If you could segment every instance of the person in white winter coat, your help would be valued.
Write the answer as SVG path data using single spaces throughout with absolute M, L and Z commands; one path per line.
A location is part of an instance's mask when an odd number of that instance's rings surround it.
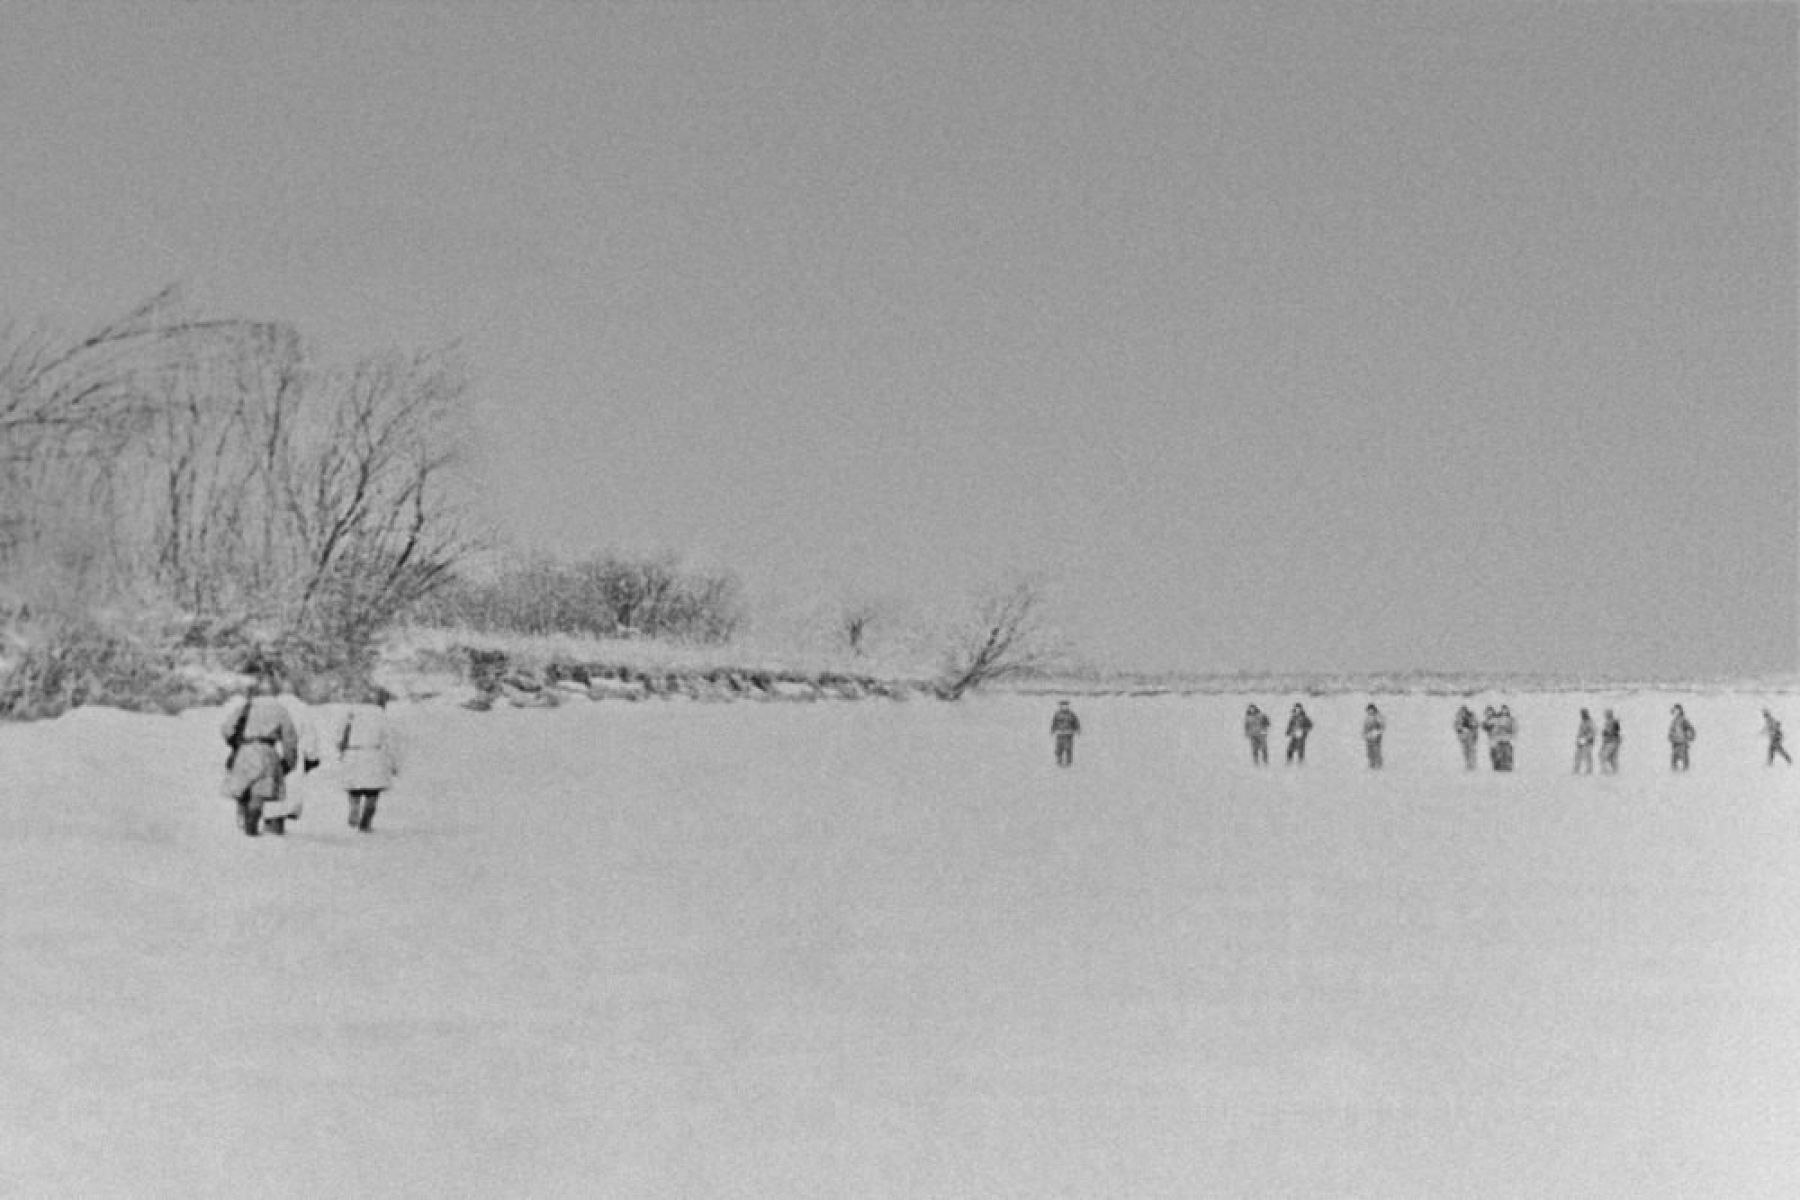
M 381 793 L 390 787 L 400 770 L 391 727 L 386 711 L 389 695 L 383 688 L 369 688 L 359 702 L 346 707 L 335 726 L 330 744 L 337 756 L 338 783 L 348 794 L 348 825 L 362 832 L 370 832 Z

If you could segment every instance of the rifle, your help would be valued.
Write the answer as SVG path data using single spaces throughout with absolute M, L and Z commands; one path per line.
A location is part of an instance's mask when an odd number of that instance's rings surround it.
M 226 738 L 229 750 L 226 768 L 229 772 L 234 766 L 236 755 L 243 741 L 254 697 L 246 694 L 243 709 L 231 732 Z

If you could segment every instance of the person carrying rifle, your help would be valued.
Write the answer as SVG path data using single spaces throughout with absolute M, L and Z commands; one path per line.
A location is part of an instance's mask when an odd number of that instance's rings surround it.
M 228 714 L 220 729 L 230 749 L 221 792 L 238 806 L 238 825 L 248 837 L 258 836 L 262 830 L 264 805 L 279 805 L 285 797 L 287 775 L 299 759 L 299 737 L 294 721 L 277 698 L 274 676 L 259 671 L 246 693 L 242 706 Z M 269 823 L 269 832 L 280 835 L 284 830 L 285 817 L 273 817 Z

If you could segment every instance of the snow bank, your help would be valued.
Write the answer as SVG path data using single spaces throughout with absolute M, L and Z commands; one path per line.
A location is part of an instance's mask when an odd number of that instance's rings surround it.
M 1293 696 L 1085 699 L 1075 769 L 1051 766 L 1048 700 L 1003 697 L 946 705 L 579 705 L 475 714 L 446 703 L 395 708 L 408 767 L 367 838 L 344 828 L 341 798 L 319 793 L 287 839 L 242 839 L 216 791 L 219 710 L 156 718 L 94 709 L 0 733 L 0 1195 L 113 1196 L 1413 1196 L 1800 1195 L 1800 775 L 1761 767 L 1760 695 L 1481 695 L 1510 704 L 1521 725 L 1517 773 L 1465 775 L 1450 727 L 1454 698 L 1387 696 L 1387 770 L 1363 767 L 1359 695 L 1307 700 L 1317 726 L 1306 769 L 1254 768 L 1238 729 L 1250 698 L 1281 719 Z M 1619 777 L 1570 778 L 1575 712 L 1618 708 L 1627 734 Z M 1700 727 L 1692 774 L 1670 776 L 1663 732 L 1676 699 Z

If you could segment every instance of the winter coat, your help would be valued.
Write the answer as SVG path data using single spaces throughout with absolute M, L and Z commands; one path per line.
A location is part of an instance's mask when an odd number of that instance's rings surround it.
M 1266 738 L 1271 725 L 1271 720 L 1267 714 L 1260 711 L 1253 713 L 1247 713 L 1245 720 L 1244 729 L 1246 736 L 1253 740 Z
M 242 703 L 229 710 L 221 726 L 221 734 L 229 744 L 236 738 L 238 743 L 229 758 L 221 791 L 228 799 L 239 800 L 252 796 L 266 802 L 279 802 L 285 794 L 285 776 L 298 762 L 299 742 L 297 728 L 283 705 L 273 697 L 258 696 L 248 699 L 248 713 Z
M 379 791 L 390 787 L 399 770 L 390 723 L 384 709 L 371 703 L 348 706 L 335 724 L 329 744 L 331 751 L 337 755 L 337 774 L 340 787 L 347 791 Z
M 1286 728 L 1286 736 L 1293 740 L 1304 740 L 1312 728 L 1314 722 L 1302 711 L 1292 714 Z
M 1580 720 L 1578 727 L 1576 742 L 1577 746 L 1590 746 L 1595 742 L 1596 730 L 1591 717 L 1584 716 Z
M 1363 735 L 1366 741 L 1380 741 L 1385 730 L 1385 719 L 1377 712 L 1371 712 L 1366 715 L 1363 727 Z
M 1696 732 L 1694 727 L 1685 715 L 1677 717 L 1672 721 L 1669 732 L 1669 739 L 1672 745 L 1679 746 L 1687 746 L 1696 740 Z
M 1622 740 L 1622 728 L 1621 723 L 1617 717 L 1606 719 L 1602 731 L 1602 742 L 1606 744 L 1619 744 Z

